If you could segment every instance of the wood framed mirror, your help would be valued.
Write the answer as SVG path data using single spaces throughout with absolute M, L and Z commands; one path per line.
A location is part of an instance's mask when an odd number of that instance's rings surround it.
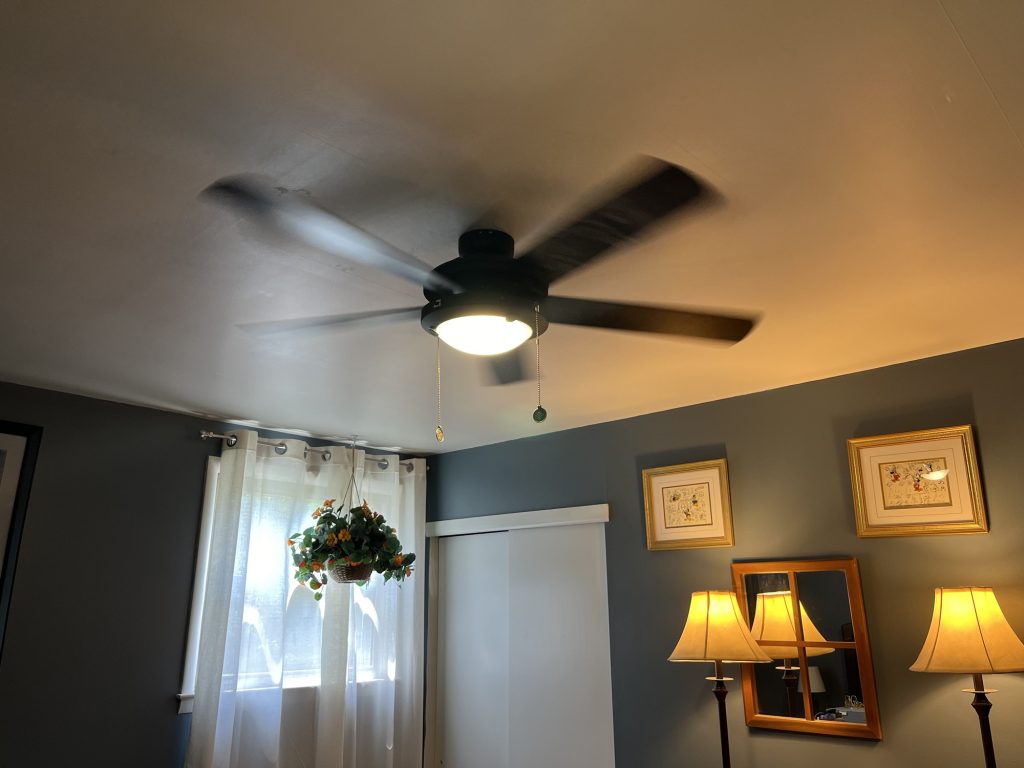
M 882 735 L 858 565 L 855 558 L 744 562 L 732 564 L 732 573 L 739 604 L 759 645 L 777 663 L 742 665 L 744 709 L 748 726 L 805 733 L 880 740 Z

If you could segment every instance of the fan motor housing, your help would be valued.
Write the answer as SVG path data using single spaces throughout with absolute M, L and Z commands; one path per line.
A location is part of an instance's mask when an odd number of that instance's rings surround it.
M 428 301 L 421 313 L 421 326 L 428 332 L 436 335 L 436 327 L 446 320 L 469 315 L 494 315 L 521 321 L 533 330 L 533 337 L 545 332 L 549 324 L 540 311 L 547 294 L 547 285 L 514 259 L 514 239 L 505 232 L 491 229 L 466 231 L 459 239 L 459 257 L 438 266 L 434 271 L 452 280 L 465 289 L 460 293 L 447 293 L 424 287 L 424 295 Z

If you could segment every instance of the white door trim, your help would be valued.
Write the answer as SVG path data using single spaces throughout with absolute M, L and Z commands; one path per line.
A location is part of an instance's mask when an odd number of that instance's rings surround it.
M 597 523 L 608 523 L 610 513 L 608 504 L 597 504 L 593 505 L 502 514 L 430 522 L 426 524 L 426 534 L 427 538 L 505 531 L 515 529 Z

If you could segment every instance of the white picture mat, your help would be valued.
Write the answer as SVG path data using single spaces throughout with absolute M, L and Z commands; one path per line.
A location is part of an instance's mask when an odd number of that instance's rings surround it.
M 13 510 L 27 438 L 22 436 L 0 433 L 0 453 L 2 457 L 0 461 L 0 567 L 2 567 L 13 514 Z
M 722 497 L 721 474 L 717 467 L 670 474 L 656 475 L 651 478 L 652 503 L 656 540 L 660 542 L 724 537 L 726 533 L 724 515 L 722 509 Z M 680 485 L 693 485 L 705 483 L 710 487 L 709 502 L 711 518 L 711 524 L 691 527 L 666 527 L 663 503 L 663 489 Z
M 924 521 L 931 523 L 946 523 L 969 522 L 975 519 L 967 474 L 967 464 L 962 440 L 958 437 L 926 441 L 916 446 L 906 444 L 873 446 L 858 449 L 864 493 L 865 517 L 869 525 L 885 525 L 918 524 Z M 884 509 L 879 468 L 888 463 L 920 461 L 933 458 L 944 458 L 950 471 L 946 478 L 952 502 L 948 508 L 930 506 Z

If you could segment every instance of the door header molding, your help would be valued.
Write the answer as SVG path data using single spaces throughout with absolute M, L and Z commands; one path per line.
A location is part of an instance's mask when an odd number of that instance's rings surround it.
M 608 503 L 582 506 L 491 515 L 429 522 L 426 525 L 426 536 L 430 538 L 495 532 L 519 529 L 597 523 L 608 523 L 610 511 Z

